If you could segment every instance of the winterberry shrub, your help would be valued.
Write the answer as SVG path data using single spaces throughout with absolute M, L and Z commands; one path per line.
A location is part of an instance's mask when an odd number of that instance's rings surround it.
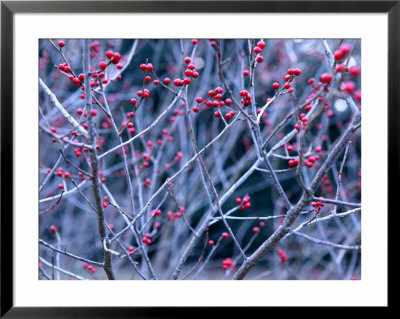
M 39 41 L 39 128 L 40 132 L 39 203 L 39 279 L 345 279 L 360 278 L 361 268 L 360 226 L 361 198 L 361 42 L 353 39 L 285 39 L 153 39 L 125 40 L 52 39 Z

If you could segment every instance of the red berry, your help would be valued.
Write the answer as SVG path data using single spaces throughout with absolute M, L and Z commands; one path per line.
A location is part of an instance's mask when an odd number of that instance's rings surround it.
M 280 83 L 277 82 L 273 83 L 272 88 L 276 90 L 278 89 L 280 85 L 278 84 Z
M 254 48 L 254 52 L 257 54 L 261 53 L 262 52 L 262 48 L 261 48 L 257 46 Z
M 347 81 L 342 84 L 342 90 L 347 92 L 351 94 L 352 93 L 354 92 L 356 88 L 356 84 L 352 81 Z
M 191 58 L 189 57 L 185 57 L 185 60 L 184 58 L 185 63 L 189 64 L 191 62 Z
M 214 117 L 219 118 L 220 116 L 219 110 L 218 112 L 217 110 L 214 114 Z
M 260 56 L 257 56 L 256 60 L 258 63 L 262 63 L 264 59 L 263 56 L 259 55 Z
M 143 71 L 147 70 L 147 65 L 145 64 L 141 64 L 139 67 L 139 69 Z
M 107 58 L 111 59 L 113 57 L 114 53 L 112 50 L 107 50 L 105 54 Z
M 59 47 L 61 48 L 65 46 L 65 42 L 63 41 L 59 41 L 58 44 Z
M 198 111 L 199 113 L 199 107 L 195 106 L 192 108 L 193 112 L 197 113 Z
M 342 50 L 338 50 L 334 52 L 334 56 L 335 60 L 342 60 L 344 58 L 345 54 Z
M 244 70 L 243 73 L 244 76 L 248 76 L 249 74 L 249 70 Z
M 212 240 L 210 240 L 208 243 L 209 246 L 212 246 L 216 243 Z
M 185 75 L 189 77 L 193 75 L 193 71 L 189 69 L 188 69 L 186 70 L 185 71 Z
M 166 84 L 170 84 L 171 80 L 171 79 L 167 77 L 167 78 L 164 79 L 164 83 Z
M 339 49 L 340 50 L 344 53 L 344 55 L 348 54 L 348 52 L 349 54 L 352 48 L 350 44 L 345 43 L 341 45 Z
M 310 78 L 308 81 L 308 84 L 311 85 L 314 83 L 315 79 L 314 78 Z
M 52 234 L 54 234 L 52 235 L 56 234 L 57 230 L 56 226 L 52 225 L 51 225 L 50 229 Z
M 354 66 L 350 68 L 350 74 L 354 77 L 355 77 L 359 76 L 360 72 L 360 67 L 358 66 Z
M 328 84 L 330 83 L 332 79 L 332 75 L 328 73 L 324 73 L 322 74 L 321 74 L 320 78 L 321 82 Z
M 150 94 L 150 91 L 148 89 L 144 89 L 143 93 L 143 97 L 146 98 L 148 98 Z
M 130 101 L 131 104 L 134 105 L 138 102 L 137 101 L 135 98 L 132 98 Z
M 262 49 L 264 49 L 266 45 L 264 41 L 262 40 L 261 40 L 257 43 L 258 44 L 256 45 Z
M 222 237 L 226 239 L 229 238 L 229 234 L 227 232 L 223 232 L 225 233 L 222 233 Z
M 153 65 L 150 63 L 149 62 L 146 66 L 146 68 L 148 71 L 152 71 L 153 69 Z
M 258 233 L 260 231 L 259 227 L 254 227 L 252 231 L 255 233 Z
M 105 70 L 107 67 L 107 63 L 103 61 L 102 60 L 99 64 L 99 68 L 103 70 Z
M 71 176 L 69 172 L 66 172 L 64 175 L 65 178 L 70 178 L 70 176 Z

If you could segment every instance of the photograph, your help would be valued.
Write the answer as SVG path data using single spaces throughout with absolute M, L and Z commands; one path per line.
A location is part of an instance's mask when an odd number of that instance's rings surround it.
M 38 259 L 33 268 L 40 280 L 361 280 L 361 167 L 361 38 L 39 38 L 38 41 L 38 204 L 38 243 Z

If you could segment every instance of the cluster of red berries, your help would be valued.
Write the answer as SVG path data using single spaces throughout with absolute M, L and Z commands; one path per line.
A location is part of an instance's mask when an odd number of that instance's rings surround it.
M 252 98 L 250 93 L 246 90 L 241 90 L 239 93 L 239 94 L 242 98 L 240 102 L 245 106 L 251 105 L 252 103 Z
M 321 208 L 325 206 L 325 204 L 319 201 L 315 202 L 312 202 L 311 205 L 314 209 L 315 207 L 315 211 L 317 215 L 319 213 Z
M 263 40 L 259 40 L 255 48 L 254 49 L 254 53 L 256 53 L 255 61 L 259 62 L 257 63 L 262 63 L 264 59 L 262 55 L 261 56 L 262 51 L 265 47 L 266 45 L 264 41 Z
M 317 207 L 323 207 L 325 206 L 324 203 L 323 203 L 319 201 L 315 202 L 313 202 L 312 201 L 311 206 L 315 208 L 315 207 L 319 208 Z
M 290 68 L 284 78 L 285 83 L 284 85 L 284 89 L 286 89 L 288 93 L 292 93 L 294 92 L 294 88 L 291 86 L 290 82 L 292 82 L 295 76 L 299 76 L 301 74 L 301 70 L 297 68 Z M 274 90 L 278 90 L 280 86 L 281 85 L 277 82 L 272 83 L 272 87 Z
M 105 72 L 101 71 L 100 72 L 92 74 L 92 79 L 90 79 L 90 87 L 100 86 L 100 79 L 103 84 L 107 84 L 108 83 L 108 79 L 104 78 L 105 76 Z M 99 80 L 94 80 L 94 79 L 98 79 Z
M 183 155 L 184 154 L 180 151 L 178 151 L 175 156 L 175 158 L 174 158 L 176 162 L 178 162 L 182 159 Z
M 280 264 L 286 262 L 288 259 L 286 253 L 282 250 L 278 248 L 275 249 L 278 254 L 280 258 L 279 262 Z
M 64 174 L 64 169 L 61 167 L 60 166 L 57 170 L 57 171 L 56 175 L 60 177 L 64 176 L 66 178 L 70 178 L 71 176 L 69 172 L 65 172 Z
M 162 211 L 159 209 L 155 210 L 152 210 L 151 213 L 151 217 L 153 217 L 158 216 L 162 214 Z
M 333 189 L 331 185 L 331 181 L 329 180 L 328 175 L 324 175 L 322 179 L 321 177 L 321 184 L 320 188 L 322 192 L 327 192 L 329 193 L 333 191 Z M 323 155 L 322 153 L 321 156 Z
M 98 270 L 91 265 L 87 265 L 89 264 L 85 262 L 84 264 L 83 262 L 83 268 L 88 270 L 89 271 L 93 274 L 95 274 L 97 271 Z
M 301 113 L 300 116 L 300 120 L 297 121 L 294 127 L 297 131 L 300 131 L 303 127 L 303 129 L 307 126 L 308 122 L 308 118 L 307 118 L 305 113 Z
M 108 196 L 104 196 L 102 203 L 103 207 L 103 208 L 107 208 L 108 206 L 109 200 Z
M 137 96 L 139 97 L 148 98 L 150 95 L 150 91 L 148 89 L 144 89 L 142 92 L 142 90 L 138 90 L 137 92 Z
M 247 195 L 242 198 L 244 199 L 238 198 L 237 197 L 235 201 L 236 203 L 236 204 L 240 205 L 239 210 L 243 211 L 244 210 L 250 208 L 251 206 L 250 200 L 251 200 L 250 196 Z
M 186 64 L 188 64 L 186 69 L 184 72 L 186 76 L 187 77 L 183 79 L 179 78 L 174 79 L 173 83 L 174 85 L 179 87 L 180 86 L 187 85 L 191 84 L 191 78 L 198 78 L 199 74 L 196 70 L 194 65 L 189 62 L 191 62 L 191 58 L 187 56 L 184 60 Z M 164 83 L 168 85 L 171 81 L 172 80 L 168 77 L 164 79 Z
M 175 221 L 176 218 L 181 218 L 183 213 L 186 211 L 185 207 L 180 207 L 179 211 L 178 211 L 174 213 L 172 211 L 168 211 L 167 214 L 168 218 L 169 216 L 170 221 Z
M 200 110 L 199 106 L 201 105 L 205 105 L 208 107 L 222 107 L 226 105 L 230 106 L 232 104 L 232 100 L 229 98 L 225 99 L 225 102 L 223 99 L 223 89 L 220 87 L 218 87 L 213 90 L 209 90 L 208 92 L 208 96 L 205 100 L 201 96 L 196 97 L 197 106 L 196 104 L 192 109 L 196 114 Z M 234 111 L 231 111 L 225 115 L 225 118 L 229 120 L 230 119 L 235 115 Z M 215 112 L 214 113 L 214 117 L 219 118 L 221 114 L 219 110 Z
M 225 270 L 229 269 L 230 267 L 234 267 L 235 262 L 230 258 L 227 258 L 222 261 L 222 269 Z
M 140 166 L 140 168 L 146 168 L 150 166 L 150 164 L 151 158 L 149 154 L 145 153 L 144 152 L 142 156 L 143 158 L 143 162 Z
M 312 168 L 314 163 L 320 159 L 320 156 L 318 155 L 314 155 L 310 154 L 308 157 L 303 160 L 303 165 L 308 166 L 306 167 Z M 290 160 L 288 161 L 288 165 L 291 167 L 295 166 L 299 164 L 299 158 L 294 158 L 296 159 Z M 320 146 L 318 146 L 315 148 L 315 152 L 319 153 L 322 151 L 322 147 Z M 291 145 L 287 145 L 288 152 L 293 150 L 293 146 Z
M 348 43 L 344 43 L 339 47 L 340 48 L 333 53 L 333 54 L 336 61 L 338 61 L 342 60 L 350 53 L 352 49 L 351 45 L 347 44 Z
M 150 185 L 151 181 L 151 179 L 150 178 L 146 178 L 143 184 L 144 187 L 146 188 Z
M 71 67 L 66 63 L 62 63 L 58 65 L 58 69 L 61 71 L 62 71 L 66 73 L 70 73 L 71 71 Z
M 151 237 L 150 233 L 148 233 L 142 238 L 142 242 L 148 245 L 151 245 L 152 242 L 150 238 L 151 238 Z
M 153 63 L 149 63 L 145 64 L 140 64 L 139 69 L 142 71 L 152 71 L 154 68 L 152 64 Z
M 121 58 L 121 54 L 118 52 L 114 52 L 111 50 L 107 50 L 105 54 L 108 59 L 109 59 L 111 63 L 115 64 L 118 69 L 122 69 L 122 64 L 120 62 Z

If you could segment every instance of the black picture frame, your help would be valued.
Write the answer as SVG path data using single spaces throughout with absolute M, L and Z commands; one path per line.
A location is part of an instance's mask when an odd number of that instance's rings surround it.
M 400 139 L 398 125 L 399 114 L 400 66 L 400 1 L 97 1 L 95 6 L 92 1 L 1 1 L 1 176 L 1 314 L 1 318 L 144 318 L 171 318 L 186 317 L 192 312 L 193 308 L 162 307 L 158 308 L 132 307 L 71 307 L 27 308 L 15 307 L 13 301 L 13 208 L 13 173 L 13 18 L 15 13 L 80 13 L 173 12 L 209 12 L 211 6 L 215 12 L 244 12 L 248 13 L 259 12 L 282 13 L 388 13 L 388 98 L 389 115 L 388 120 L 388 151 L 388 195 L 389 211 L 397 212 L 395 200 L 397 195 L 396 186 L 399 180 L 399 153 Z M 196 314 L 206 316 L 211 315 L 221 317 L 227 314 L 227 308 L 196 308 Z M 260 310 L 260 308 L 242 308 L 234 310 L 237 315 L 248 315 L 254 310 Z M 290 308 L 297 314 L 309 314 L 309 308 Z M 389 296 L 388 306 L 379 310 L 389 310 L 393 303 Z M 332 315 L 341 309 L 331 309 Z M 359 310 L 347 308 L 348 313 Z M 387 224 L 393 227 L 394 222 Z

